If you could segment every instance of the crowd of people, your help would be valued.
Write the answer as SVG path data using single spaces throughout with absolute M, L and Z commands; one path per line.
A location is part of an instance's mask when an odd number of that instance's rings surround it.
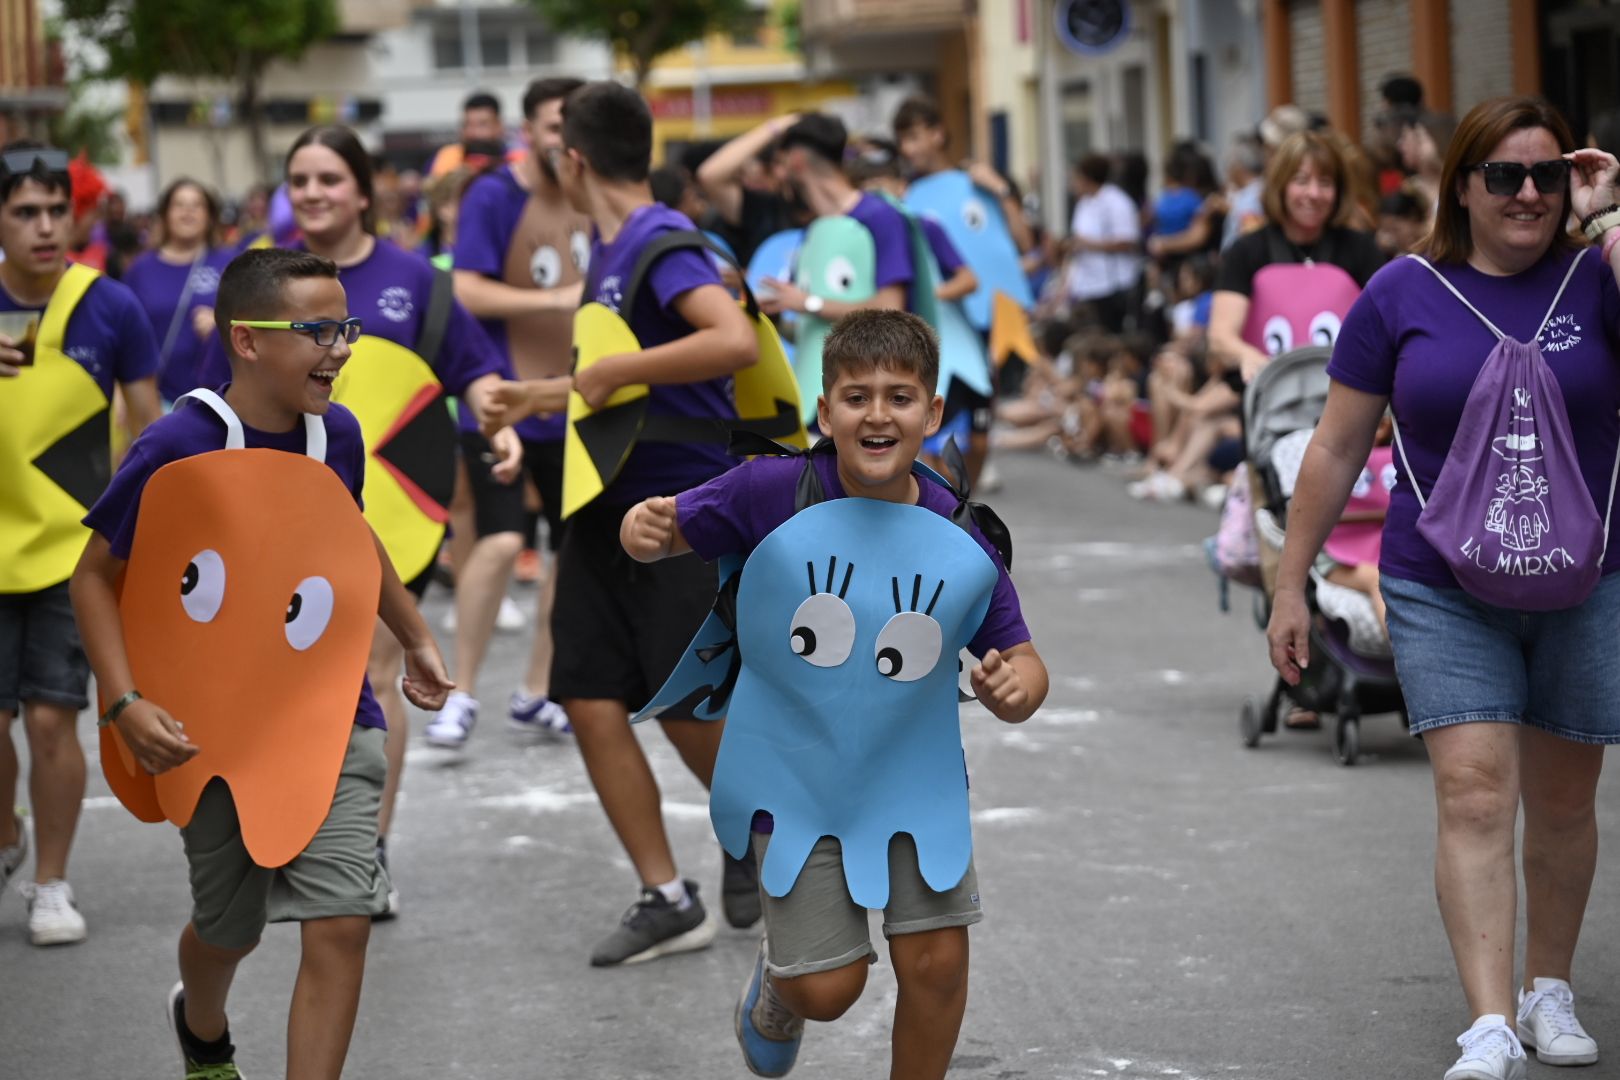
M 201 181 L 175 179 L 143 222 L 67 152 L 27 141 L 0 148 L 0 395 L 0 462 L 21 481 L 0 492 L 0 794 L 21 772 L 9 730 L 20 715 L 29 752 L 33 839 L 21 815 L 0 818 L 0 886 L 34 857 L 28 932 L 37 946 L 87 938 L 66 867 L 87 780 L 75 724 L 95 674 L 108 783 L 137 816 L 181 824 L 194 898 L 168 1011 L 189 1080 L 237 1077 L 225 1005 L 233 975 L 269 920 L 301 923 L 303 958 L 289 1018 L 289 1077 L 339 1076 L 356 1019 L 370 923 L 402 912 L 387 847 L 417 706 L 425 748 L 453 754 L 473 740 L 486 701 L 480 675 L 497 627 L 529 627 L 530 661 L 503 709 L 515 729 L 573 741 L 641 892 L 588 955 L 604 968 L 706 947 L 718 925 L 666 835 L 657 782 L 630 724 L 654 717 L 711 797 L 724 857 L 719 908 L 732 927 L 765 929 L 733 1021 L 745 1065 L 758 1076 L 791 1070 L 808 1020 L 835 1021 L 860 997 L 872 957 L 865 911 L 881 907 L 900 991 L 891 1076 L 943 1077 L 964 1018 L 969 926 L 982 918 L 967 829 L 952 649 L 969 648 L 977 699 L 1003 722 L 1022 722 L 1043 702 L 1048 680 L 1012 586 L 1006 528 L 969 494 L 996 485 L 990 455 L 1030 449 L 1121 469 L 1135 500 L 1222 504 L 1247 491 L 1244 392 L 1277 357 L 1319 347 L 1333 385 L 1320 426 L 1303 438 L 1268 632 L 1278 673 L 1297 684 L 1311 663 L 1310 575 L 1364 592 L 1391 640 L 1409 717 L 1435 762 L 1441 907 L 1473 1019 L 1446 1080 L 1523 1078 L 1526 1047 L 1553 1065 L 1597 1060 L 1573 1007 L 1571 964 L 1596 856 L 1595 791 L 1603 744 L 1620 739 L 1597 643 L 1612 635 L 1606 537 L 1620 436 L 1617 160 L 1577 143 L 1558 114 L 1529 98 L 1483 103 L 1458 122 L 1425 110 L 1415 81 L 1395 77 L 1366 146 L 1292 105 L 1276 109 L 1227 148 L 1224 174 L 1196 142 L 1176 143 L 1154 179 L 1140 154 L 1073 162 L 1068 235 L 1050 236 L 1012 178 L 955 154 L 937 106 L 909 98 L 886 131 L 852 134 L 831 114 L 787 115 L 654 168 L 650 111 L 618 84 L 547 77 L 528 86 L 515 146 L 489 94 L 466 99 L 462 137 L 418 173 L 381 168 L 347 127 L 311 127 L 286 152 L 283 181 L 228 207 Z M 295 762 L 220 717 L 219 694 L 268 671 L 294 674 L 253 728 L 308 734 L 312 751 Z M 1514 820 L 1523 800 L 1530 929 L 1522 989 L 1514 994 Z M 782 727 L 826 733 L 873 709 L 904 736 L 888 747 L 843 734 L 820 756 Z M 449 664 L 417 607 L 436 581 L 455 589 Z M 240 614 L 285 578 L 273 650 Z M 297 805 L 269 814 L 261 786 L 274 768 L 299 775 Z M 271 551 L 255 487 L 287 493 Z M 514 574 L 539 583 L 532 614 L 510 610 Z M 244 655 L 203 680 L 182 659 Z

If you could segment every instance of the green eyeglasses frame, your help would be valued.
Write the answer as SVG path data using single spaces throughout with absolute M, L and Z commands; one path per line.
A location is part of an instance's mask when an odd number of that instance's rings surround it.
M 348 344 L 354 344 L 362 332 L 362 319 L 350 318 L 346 320 L 296 321 L 249 320 L 231 320 L 231 325 L 262 329 L 288 330 L 309 335 L 319 347 L 329 347 L 335 344 L 340 334 Z

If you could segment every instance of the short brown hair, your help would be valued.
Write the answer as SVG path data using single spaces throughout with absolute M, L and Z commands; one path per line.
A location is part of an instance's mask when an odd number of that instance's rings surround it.
M 939 108 L 931 99 L 920 96 L 906 98 L 899 106 L 892 120 L 892 129 L 894 136 L 898 138 L 914 127 L 943 128 L 943 121 Z
M 1290 135 L 1277 146 L 1266 169 L 1261 202 L 1271 224 L 1282 226 L 1286 220 L 1285 188 L 1304 164 L 1309 162 L 1328 175 L 1335 185 L 1334 206 L 1328 222 L 1328 226 L 1346 226 L 1354 214 L 1351 177 L 1345 158 L 1333 140 L 1318 132 L 1306 131 Z
M 1436 263 L 1464 263 L 1473 252 L 1469 215 L 1457 197 L 1470 172 L 1504 139 L 1517 130 L 1540 128 L 1552 135 L 1563 155 L 1576 149 L 1575 139 L 1564 117 L 1548 102 L 1538 97 L 1504 97 L 1484 101 L 1472 109 L 1458 125 L 1445 155 L 1439 186 L 1439 202 L 1430 233 L 1418 244 L 1417 253 Z M 1583 246 L 1581 239 L 1561 229 L 1554 237 L 1552 245 L 1572 250 Z M 1568 195 L 1566 187 L 1564 210 L 1568 210 Z
M 220 277 L 215 306 L 217 325 L 227 354 L 234 357 L 230 342 L 232 319 L 273 319 L 286 314 L 284 294 L 287 286 L 291 281 L 312 278 L 339 279 L 338 267 L 331 261 L 306 251 L 273 248 L 252 248 L 235 257 L 226 267 Z
M 851 313 L 838 321 L 825 338 L 822 355 L 823 392 L 830 392 L 838 377 L 844 374 L 862 373 L 881 368 L 916 375 L 930 395 L 936 393 L 939 370 L 939 345 L 936 333 L 922 318 L 908 312 L 891 309 L 863 309 Z

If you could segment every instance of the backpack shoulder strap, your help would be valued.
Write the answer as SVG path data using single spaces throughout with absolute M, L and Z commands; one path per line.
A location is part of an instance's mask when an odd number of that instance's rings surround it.
M 452 273 L 448 268 L 435 266 L 433 280 L 420 334 L 415 351 L 430 367 L 434 367 L 443 344 L 451 311 L 453 298 L 453 282 Z
M 175 404 L 192 399 L 215 413 L 226 426 L 225 450 L 245 449 L 245 430 L 240 418 L 223 398 L 214 391 L 206 388 L 197 388 L 180 397 Z M 327 432 L 322 417 L 306 413 L 304 417 L 306 440 L 306 455 L 317 462 L 325 463 L 327 448 Z
M 1415 253 L 1410 253 L 1403 257 L 1414 260 L 1424 267 L 1449 291 L 1483 323 L 1499 341 L 1505 337 L 1502 331 L 1483 314 L 1447 279 L 1424 257 Z
M 642 250 L 630 275 L 628 285 L 624 290 L 620 310 L 627 320 L 643 281 L 655 262 L 664 255 L 674 250 L 702 249 L 720 258 L 738 271 L 747 311 L 751 319 L 758 319 L 760 311 L 756 298 L 746 280 L 746 274 L 733 255 L 715 243 L 700 230 L 669 230 L 656 235 Z

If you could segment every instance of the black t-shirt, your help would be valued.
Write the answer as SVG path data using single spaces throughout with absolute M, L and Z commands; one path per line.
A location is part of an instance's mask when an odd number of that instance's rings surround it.
M 1312 261 L 1331 264 L 1345 270 L 1363 289 L 1374 274 L 1386 261 L 1372 234 L 1341 227 L 1329 227 L 1313 245 L 1297 245 L 1287 239 L 1280 227 L 1270 224 L 1239 238 L 1222 255 L 1215 285 L 1215 291 L 1229 291 L 1248 296 L 1252 295 L 1252 281 L 1258 271 L 1269 265 Z
M 743 187 L 740 220 L 735 224 L 725 221 L 714 213 L 710 227 L 728 241 L 742 266 L 746 267 L 760 244 L 774 234 L 792 227 L 789 203 L 780 196 Z

